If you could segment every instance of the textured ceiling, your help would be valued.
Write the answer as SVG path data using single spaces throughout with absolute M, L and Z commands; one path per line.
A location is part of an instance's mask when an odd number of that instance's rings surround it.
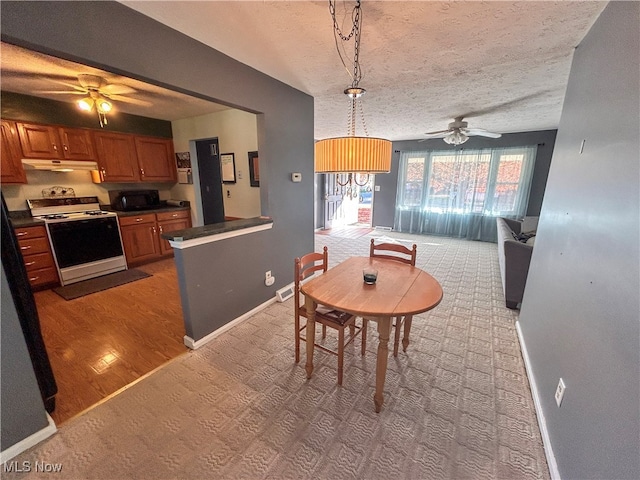
M 364 74 L 360 85 L 367 89 L 363 102 L 368 134 L 396 140 L 422 138 L 424 132 L 444 129 L 455 116 L 466 115 L 470 126 L 504 133 L 554 128 L 558 125 L 573 52 L 607 2 L 527 2 L 407 2 L 362 0 L 363 28 L 360 60 Z M 315 137 L 320 138 L 346 135 L 348 102 L 342 91 L 352 82 L 337 55 L 327 2 L 285 1 L 207 1 L 185 2 L 163 1 L 120 1 L 125 5 L 315 97 Z M 169 120 L 202 113 L 200 100 L 178 112 L 170 98 L 171 107 L 163 112 L 162 92 L 154 87 L 148 95 L 154 106 L 135 110 L 134 105 L 125 105 L 129 112 Z M 340 23 L 344 20 L 347 31 L 354 2 L 338 2 L 336 10 Z M 2 59 L 2 89 L 16 91 L 17 78 L 6 84 L 5 49 L 3 44 Z M 134 86 L 140 93 L 139 98 L 146 99 L 145 87 L 120 77 L 109 80 Z M 351 41 L 346 47 L 349 55 L 354 51 Z M 364 133 L 358 125 L 357 134 Z

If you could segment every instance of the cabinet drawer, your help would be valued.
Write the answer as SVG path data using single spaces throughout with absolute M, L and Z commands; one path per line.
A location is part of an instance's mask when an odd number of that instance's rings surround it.
M 32 255 L 27 255 L 24 257 L 24 261 L 27 271 L 29 272 L 40 269 L 47 268 L 55 268 L 54 262 L 52 257 L 50 253 L 46 252 Z
M 155 214 L 143 214 L 145 215 L 131 216 L 127 216 L 119 217 L 119 222 L 121 227 L 124 227 L 134 225 L 149 223 L 155 223 L 156 217 L 155 219 Z
M 190 216 L 190 210 L 181 210 L 179 211 L 172 211 L 168 212 L 156 213 L 156 217 L 159 222 L 164 221 L 180 219 L 189 218 Z
M 16 236 L 18 240 L 24 240 L 34 238 L 42 237 L 46 237 L 46 231 L 44 226 L 36 226 L 32 227 L 26 227 L 18 228 L 14 229 Z
M 57 283 L 58 279 L 57 272 L 55 268 L 44 268 L 28 272 L 28 277 L 30 285 L 34 287 L 52 283 Z
M 45 237 L 38 238 L 34 238 L 23 240 L 19 240 L 19 244 L 21 252 L 24 258 L 25 256 L 40 253 L 45 253 L 50 252 L 50 249 L 48 239 Z

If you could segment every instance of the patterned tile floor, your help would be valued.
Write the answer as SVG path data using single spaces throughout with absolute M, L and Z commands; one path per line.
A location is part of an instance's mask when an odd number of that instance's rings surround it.
M 293 363 L 293 302 L 275 303 L 196 351 L 186 354 L 112 399 L 64 425 L 55 436 L 13 459 L 17 461 L 59 463 L 65 478 L 131 478 L 366 479 L 389 478 L 416 479 L 549 479 L 536 416 L 514 326 L 517 314 L 504 306 L 495 244 L 375 231 L 355 239 L 316 235 L 316 251 L 327 245 L 332 266 L 350 255 L 367 255 L 371 236 L 418 244 L 418 266 L 430 272 L 443 285 L 444 299 L 436 309 L 414 318 L 409 351 L 389 360 L 383 412 L 375 414 L 372 399 L 375 382 L 376 335 L 371 331 L 365 357 L 359 356 L 359 344 L 347 347 L 343 387 L 337 387 L 335 357 L 318 352 L 314 377 L 307 382 L 303 365 Z M 3 473 L 5 479 L 40 478 L 38 473 Z

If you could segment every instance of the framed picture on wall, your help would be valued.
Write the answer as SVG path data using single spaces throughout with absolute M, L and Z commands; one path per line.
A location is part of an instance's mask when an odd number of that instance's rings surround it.
M 259 158 L 257 150 L 252 152 L 248 152 L 249 165 L 250 179 L 250 185 L 253 187 L 259 187 L 260 185 L 259 180 L 260 182 L 259 167 Z
M 235 164 L 234 153 L 226 153 L 220 155 L 220 159 L 222 178 L 222 183 L 236 183 Z

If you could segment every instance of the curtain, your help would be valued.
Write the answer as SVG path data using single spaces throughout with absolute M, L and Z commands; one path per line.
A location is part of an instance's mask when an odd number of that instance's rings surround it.
M 526 146 L 475 150 L 454 150 L 402 152 L 400 158 L 394 229 L 401 232 L 441 235 L 485 241 L 497 241 L 495 217 L 521 218 L 526 214 L 537 146 Z

